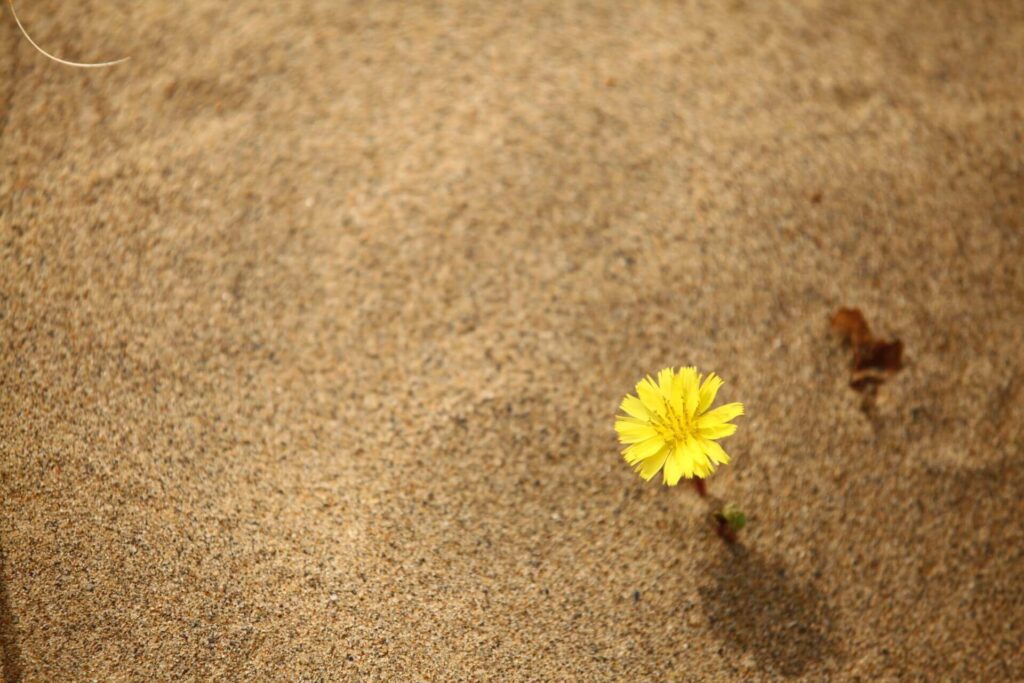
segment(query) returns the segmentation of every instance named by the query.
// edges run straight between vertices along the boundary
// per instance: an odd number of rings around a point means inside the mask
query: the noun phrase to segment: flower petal
[[[636,465],[636,469],[640,475],[644,480],[648,481],[666,464],[666,460],[669,456],[670,448],[666,446],[654,456],[646,459]]]
[[[663,439],[659,437],[654,437],[638,443],[635,443],[627,447],[623,452],[624,457],[630,464],[634,464],[639,461],[655,455],[666,445]]]
[[[673,380],[675,375],[674,370],[671,367],[660,370],[657,378],[658,388],[663,397],[666,398],[671,397]]]
[[[686,452],[692,465],[692,475],[704,478],[711,474],[713,467],[696,439],[691,436],[686,440]]]
[[[669,404],[676,415],[682,415],[684,410],[684,399],[685,391],[683,375],[680,372],[679,374],[673,374]]]
[[[672,451],[665,463],[664,476],[664,483],[670,486],[676,486],[684,473],[686,468],[685,463],[686,459],[681,449],[677,445]]]
[[[690,417],[694,416],[698,406],[699,400],[699,377],[695,367],[685,367],[680,370],[680,375],[683,386],[683,393],[685,414]]]
[[[637,394],[642,403],[647,410],[660,416],[664,416],[666,412],[664,399],[654,382],[649,376],[636,385]]]
[[[699,470],[695,476],[704,479],[708,478],[714,471],[714,466],[706,461],[701,464],[701,466]]]
[[[703,451],[711,461],[717,464],[728,464],[731,459],[722,447],[717,442],[707,439],[701,438],[698,442]]]
[[[650,423],[632,418],[619,417],[615,423],[615,429],[618,434],[621,443],[637,443],[658,436],[658,432]]]
[[[742,403],[728,403],[705,413],[697,419],[697,424],[699,428],[703,428],[710,427],[727,422],[740,415],[744,414],[744,408]]]
[[[640,399],[632,395],[627,395],[620,404],[619,409],[632,417],[641,420],[648,420],[650,417],[650,412],[644,406]]]
[[[705,439],[720,439],[730,436],[736,432],[737,425],[730,423],[721,423],[708,427],[698,427],[698,436]]]
[[[697,410],[698,414],[702,414],[708,410],[716,397],[718,391],[724,382],[719,376],[711,372],[703,382],[700,387],[699,392],[699,404]]]

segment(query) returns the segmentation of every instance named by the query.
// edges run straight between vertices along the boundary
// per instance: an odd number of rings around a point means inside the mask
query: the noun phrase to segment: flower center
[[[688,415],[676,413],[671,406],[666,406],[668,412],[664,417],[656,415],[654,417],[654,425],[661,437],[667,442],[674,442],[678,445],[685,443],[688,437],[694,433],[694,426]]]

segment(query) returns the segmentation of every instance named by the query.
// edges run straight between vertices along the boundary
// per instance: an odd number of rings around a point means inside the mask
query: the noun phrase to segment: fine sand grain
[[[1024,681],[1024,3],[1011,0],[488,2],[159,2],[38,0],[17,7],[34,40],[59,57],[79,61],[132,58],[108,70],[71,69],[49,61],[25,42],[5,9],[0,27],[0,637],[6,681],[321,680],[901,680]],[[724,399],[748,406],[728,447],[735,461],[709,481],[710,493],[745,507],[751,520],[732,549],[717,537],[694,490],[645,484],[622,462],[611,424],[620,398],[642,374],[682,363],[721,373]],[[848,383],[849,354],[828,332],[829,315],[840,306],[861,307],[878,336],[903,340],[906,362],[867,411]]]

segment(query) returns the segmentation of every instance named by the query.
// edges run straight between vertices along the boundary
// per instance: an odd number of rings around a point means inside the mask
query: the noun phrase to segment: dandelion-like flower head
[[[710,409],[723,380],[712,372],[705,378],[693,367],[685,367],[676,372],[671,367],[659,371],[656,381],[648,376],[636,384],[636,395],[626,395],[619,408],[625,415],[617,416],[615,427],[621,443],[628,444],[623,451],[624,459],[647,481],[663,469],[663,483],[673,487],[682,478],[706,478],[714,471],[716,464],[728,464],[730,459],[717,440],[732,435],[737,427],[729,421],[743,413],[743,404],[731,403]]]

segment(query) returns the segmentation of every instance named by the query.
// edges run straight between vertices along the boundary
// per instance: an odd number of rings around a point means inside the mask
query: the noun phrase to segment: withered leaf
[[[899,340],[885,341],[874,338],[864,317],[859,309],[851,308],[841,308],[831,318],[831,328],[853,348],[853,357],[850,368],[850,386],[860,392],[882,383],[902,368],[903,343]]]
[[[861,311],[855,308],[839,308],[831,320],[831,326],[834,331],[843,337],[845,341],[856,347],[872,339],[870,329]]]

